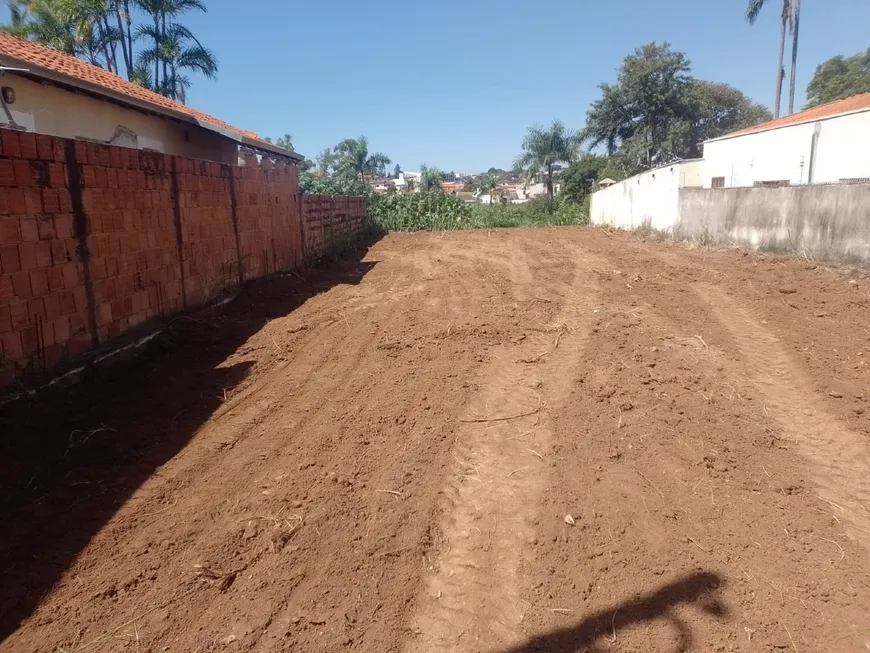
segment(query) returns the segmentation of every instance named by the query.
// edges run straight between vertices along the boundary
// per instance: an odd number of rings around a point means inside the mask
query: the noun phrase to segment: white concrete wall
[[[679,192],[679,221],[671,232],[676,238],[687,239],[701,238],[706,242],[746,246],[765,250],[793,252],[817,258],[839,261],[870,261],[870,221],[867,216],[870,205],[870,184],[850,185],[820,185],[773,188],[684,189]]]
[[[685,186],[700,186],[703,170],[703,160],[693,160],[673,164],[642,173],[594,193],[591,200],[590,217],[591,223],[595,225],[606,225],[628,230],[647,224],[654,229],[664,231],[671,229],[678,220],[679,189]]]
[[[870,110],[817,121],[704,143],[704,164],[703,187],[710,188],[714,177],[725,177],[725,187],[753,186],[755,182],[787,180],[793,185],[806,184],[809,180],[812,139],[816,124],[820,127],[813,183],[831,183],[846,179],[870,177]]]

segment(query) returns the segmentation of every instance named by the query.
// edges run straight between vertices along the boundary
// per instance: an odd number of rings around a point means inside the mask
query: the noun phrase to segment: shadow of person
[[[593,614],[574,625],[532,637],[519,645],[502,651],[508,653],[603,653],[605,644],[614,644],[618,639],[619,631],[635,624],[665,619],[676,631],[677,639],[673,653],[691,650],[694,646],[694,638],[690,626],[674,612],[673,608],[680,605],[692,605],[719,621],[728,617],[728,609],[717,596],[725,581],[712,572],[699,572],[668,584],[653,592],[611,607]]]

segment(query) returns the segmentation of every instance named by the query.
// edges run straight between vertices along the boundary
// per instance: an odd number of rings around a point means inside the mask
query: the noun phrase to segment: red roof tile
[[[4,55],[34,66],[38,66],[105,89],[141,102],[145,102],[155,106],[155,112],[161,108],[185,114],[193,118],[262,142],[261,138],[255,133],[239,129],[211,116],[132,83],[115,74],[77,58],[33,42],[20,39],[0,31],[0,56]]]
[[[831,117],[842,114],[864,110],[870,110],[870,93],[864,93],[787,116],[725,135],[719,138],[727,138],[755,133],[792,125],[801,124]]]

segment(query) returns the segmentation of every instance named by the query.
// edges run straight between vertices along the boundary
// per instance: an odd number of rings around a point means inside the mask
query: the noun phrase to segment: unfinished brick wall
[[[328,236],[345,227],[353,234],[360,232],[365,209],[363,198],[330,198],[312,203],[312,243],[304,247],[301,208],[310,204],[299,199],[297,167],[248,155],[244,167],[0,129],[0,386],[45,370],[97,346],[147,320],[199,305],[246,280],[303,264],[306,250],[319,252]]]
[[[303,228],[306,248],[305,255],[310,259],[315,259],[327,252],[331,247],[339,247],[348,242],[358,239],[362,234],[367,213],[366,199],[362,197],[319,195],[306,195],[302,195]]]

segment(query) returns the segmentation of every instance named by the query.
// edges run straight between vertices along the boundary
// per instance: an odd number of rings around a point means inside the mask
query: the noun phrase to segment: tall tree
[[[686,99],[690,83],[690,61],[683,53],[672,50],[669,44],[650,43],[640,47],[625,59],[618,72],[616,84],[601,83],[602,98],[593,103],[587,114],[587,123],[579,136],[591,147],[605,145],[608,155],[620,151],[635,160],[637,167],[650,168],[679,156],[670,137],[676,124],[684,120],[687,112]]]
[[[781,22],[776,83],[776,93],[774,107],[774,118],[778,118],[781,114],[781,102],[783,82],[785,77],[784,58],[787,31],[792,35],[792,56],[789,101],[789,114],[793,113],[794,103],[795,81],[798,47],[799,20],[800,10],[800,0],[782,0]],[[754,25],[767,0],[749,0],[745,13],[746,18],[750,25]]]
[[[384,153],[369,153],[367,137],[361,136],[356,139],[345,139],[332,149],[337,158],[336,169],[340,173],[365,180],[367,175],[372,176],[376,175],[385,176],[386,167],[390,164],[390,159]]]
[[[95,65],[102,66],[112,72],[118,72],[115,53],[121,34],[117,28],[110,26],[108,20],[109,7],[106,0],[14,0],[8,4],[12,23],[3,29],[17,36],[30,39],[68,54],[82,58]]]
[[[796,75],[800,24],[801,0],[791,0],[792,16],[792,53],[790,77],[789,104],[789,115],[794,114],[796,84]]]
[[[522,143],[522,153],[515,162],[515,166],[521,167],[531,173],[546,172],[545,180],[548,198],[548,209],[551,213],[554,208],[554,194],[553,175],[554,165],[562,163],[571,163],[576,157],[579,146],[578,137],[559,120],[554,120],[549,127],[535,125],[529,128]]]
[[[396,164],[393,170],[393,174],[394,178],[398,179],[400,174],[402,173],[402,170],[399,164]]]
[[[818,66],[812,79],[807,88],[807,108],[813,107],[843,99],[862,93],[870,93],[870,48],[866,52],[847,57],[840,55],[830,58]]]
[[[81,58],[117,74],[124,72],[129,80],[184,103],[190,83],[189,73],[203,74],[206,78],[214,78],[217,72],[217,63],[213,54],[201,44],[189,30],[178,22],[178,17],[191,10],[206,11],[204,0],[7,0],[10,12],[11,24],[1,27],[6,31]],[[148,22],[134,27],[132,10],[134,6],[148,17]],[[134,42],[145,39],[145,45],[138,54],[134,50]]]
[[[179,16],[192,10],[206,12],[206,6],[202,0],[136,0],[137,5],[149,17],[150,23],[139,26],[136,32],[136,40],[143,38],[150,44],[139,53],[139,65],[149,65],[153,67],[153,89],[173,99],[184,102],[190,81],[185,72],[194,72],[202,74],[211,80],[216,76],[218,65],[214,55],[199,42],[191,31],[176,21]]]
[[[764,107],[753,102],[738,90],[726,84],[718,84],[695,79],[690,74],[690,63],[684,54],[672,51],[668,45],[647,44],[627,57],[620,69],[615,84],[601,84],[602,97],[594,102],[587,113],[587,122],[580,134],[581,138],[591,149],[602,147],[608,155],[620,154],[627,170],[634,172],[664,164],[672,160],[700,156],[699,144],[705,140],[768,120],[771,116]]]

